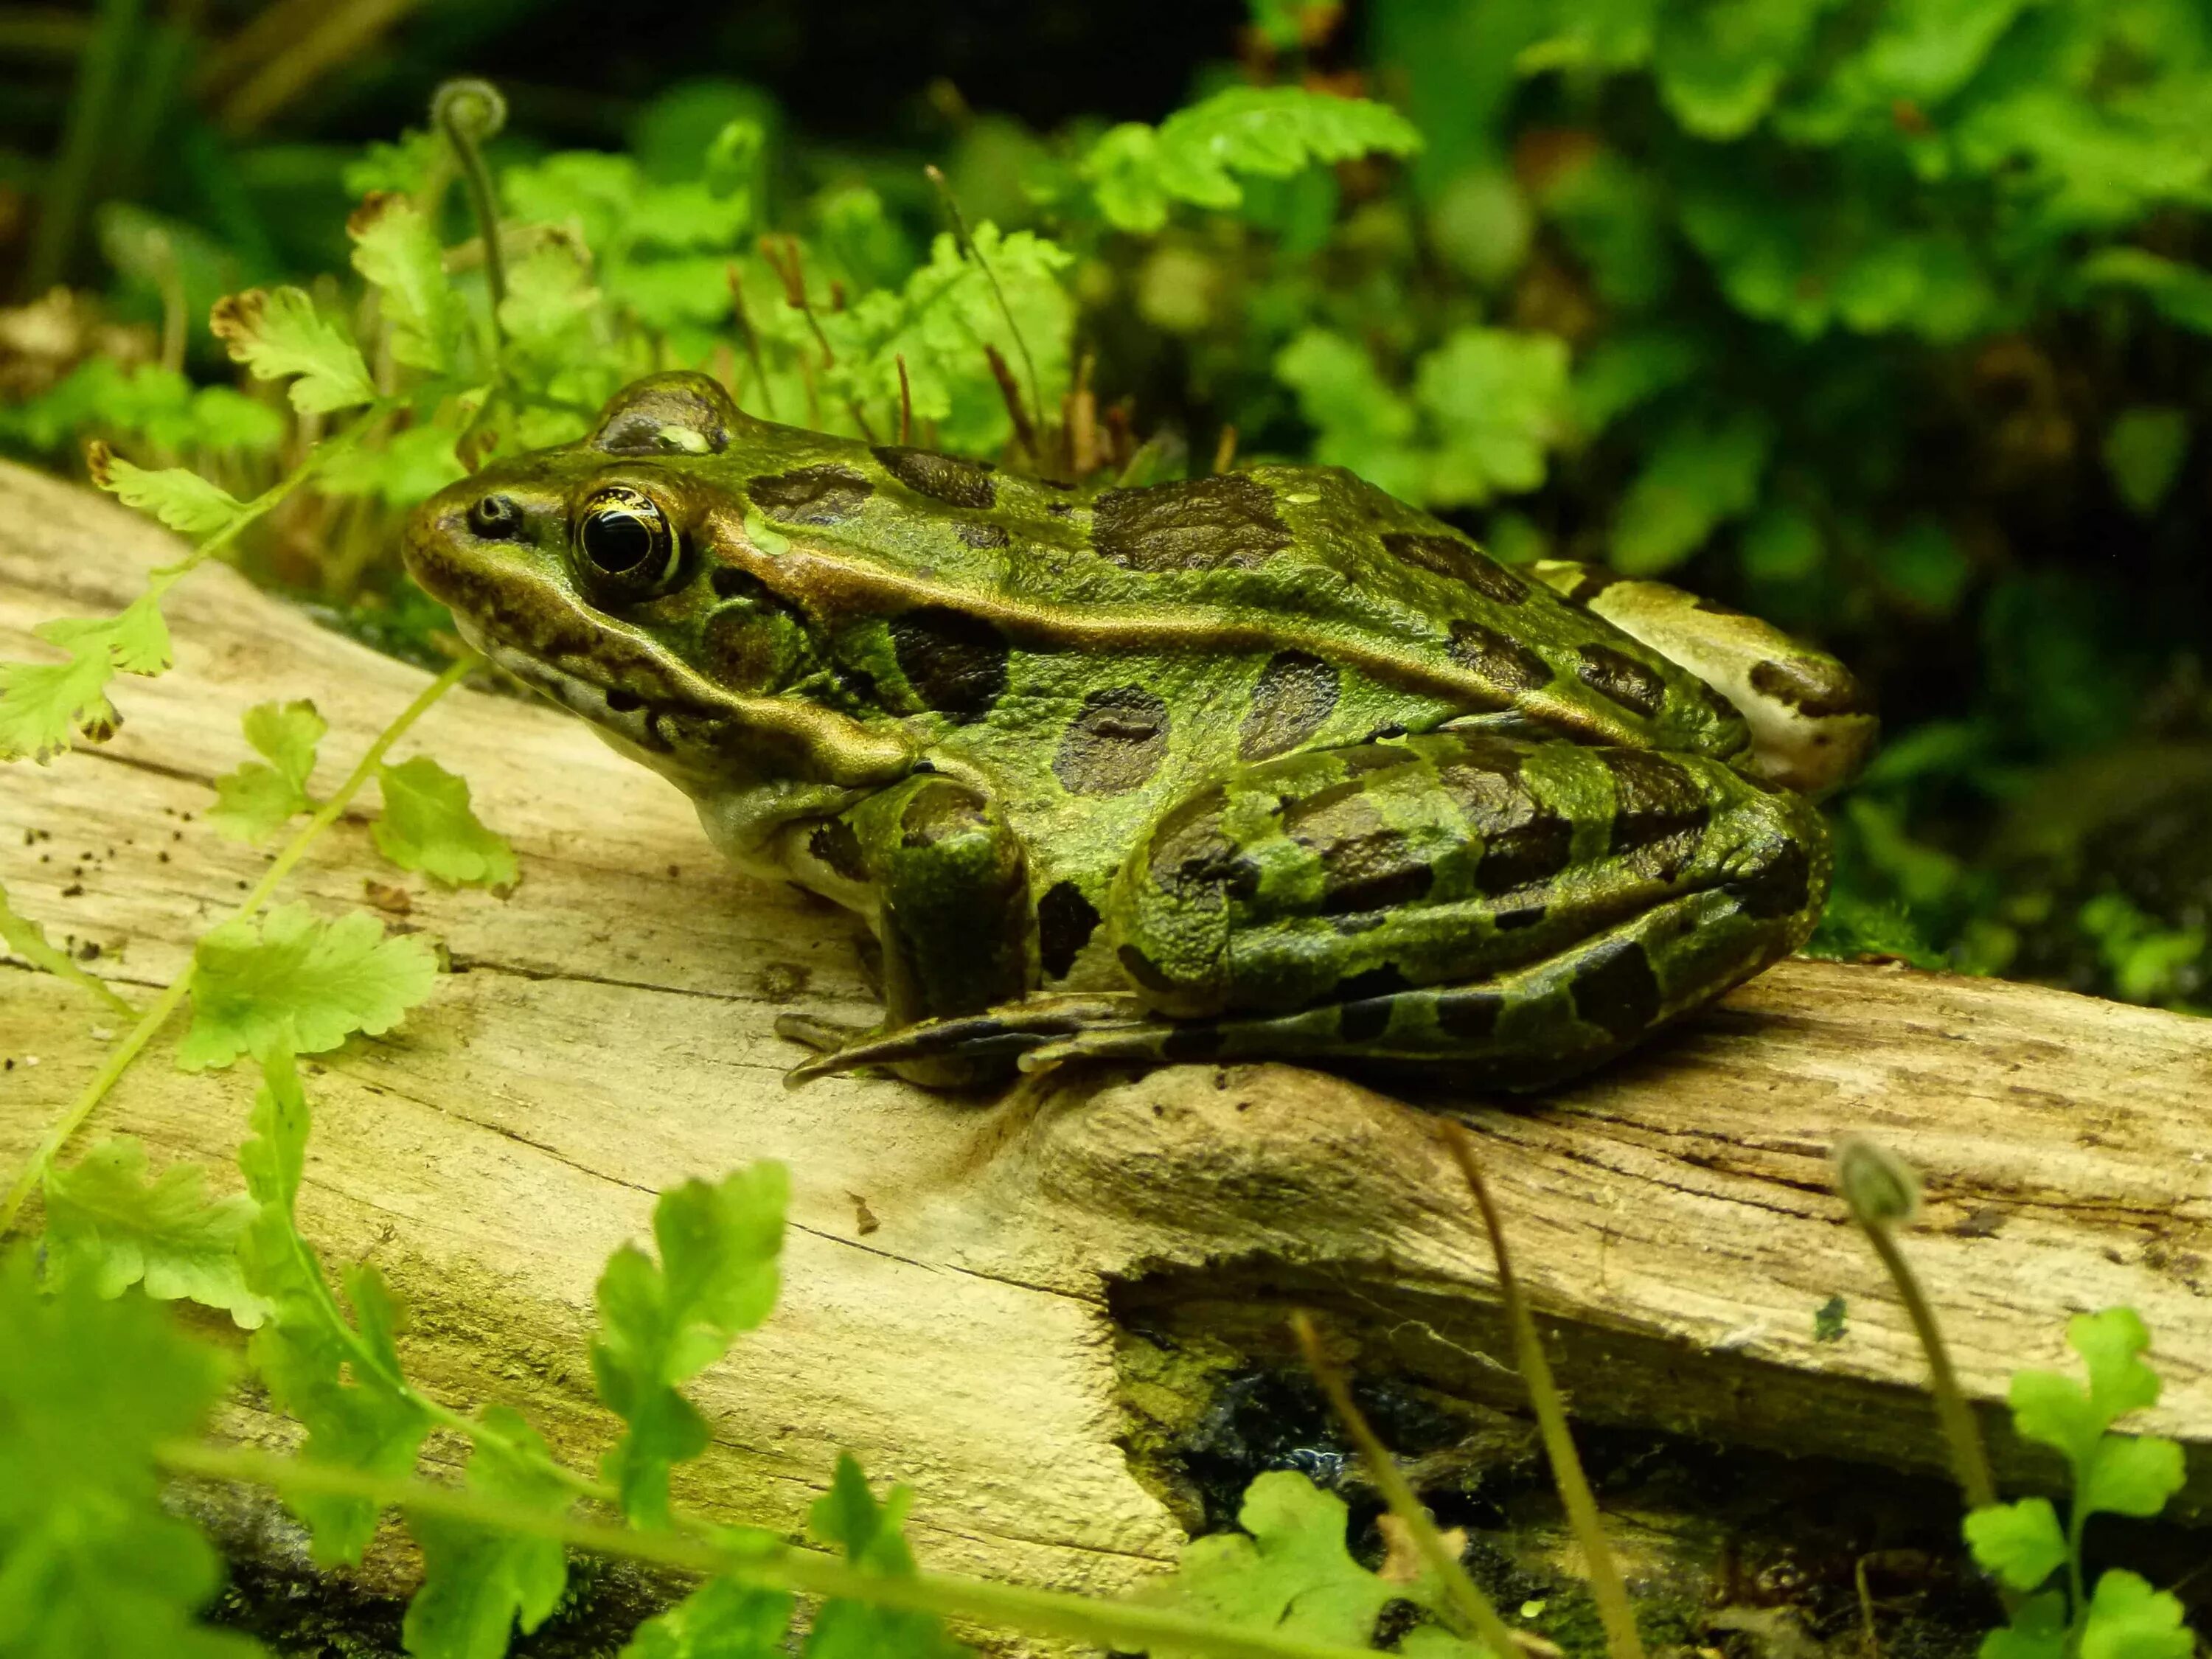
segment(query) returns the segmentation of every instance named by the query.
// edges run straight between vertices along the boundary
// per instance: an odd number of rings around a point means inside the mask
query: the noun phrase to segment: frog
[[[579,441],[494,462],[422,503],[404,531],[404,563],[476,651],[682,790],[719,853],[748,876],[796,884],[856,914],[878,950],[883,1018],[866,1027],[788,1012],[776,1029],[811,1050],[791,1081],[863,1069],[939,1090],[983,1089],[1068,1062],[1278,1062],[1441,1077],[1475,1089],[1547,1090],[1625,1054],[1801,947],[1820,916],[1833,861],[1817,798],[1856,769],[1877,730],[1868,697],[1843,663],[1764,622],[1668,586],[1566,560],[1504,564],[1450,525],[1336,466],[1261,464],[1167,482],[1085,486],[974,459],[780,425],[744,412],[712,376],[672,371],[630,384]]]

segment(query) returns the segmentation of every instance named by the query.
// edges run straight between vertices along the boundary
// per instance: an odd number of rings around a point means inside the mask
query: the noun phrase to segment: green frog
[[[750,418],[708,376],[676,373],[644,379],[614,398],[587,440],[490,465],[419,507],[405,536],[408,567],[481,652],[684,791],[719,850],[750,874],[797,883],[859,913],[879,940],[884,1023],[867,1030],[788,1016],[778,1029],[819,1050],[792,1079],[875,1066],[932,1087],[965,1087],[1070,1060],[1288,1060],[1436,1069],[1473,1086],[1542,1088],[1613,1057],[1796,949],[1821,911],[1832,859],[1813,796],[1850,775],[1875,732],[1864,696],[1842,665],[1751,617],[1580,564],[1504,567],[1452,528],[1337,468],[1263,465],[1146,487],[1085,490],[906,445],[871,445]]]

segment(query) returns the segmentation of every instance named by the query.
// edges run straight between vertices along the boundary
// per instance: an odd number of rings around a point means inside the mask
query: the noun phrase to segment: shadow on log
[[[443,941],[454,973],[397,1033],[352,1043],[308,1067],[318,1111],[301,1218],[333,1262],[373,1255],[412,1305],[403,1353],[424,1387],[458,1407],[503,1400],[524,1409],[570,1461],[589,1465],[611,1437],[585,1363],[595,1273],[611,1247],[642,1234],[659,1188],[764,1156],[788,1162],[795,1188],[781,1306],[695,1390],[717,1438],[678,1494],[714,1512],[795,1527],[846,1447],[876,1476],[919,1488],[912,1534],[926,1563],[1072,1589],[1113,1592],[1170,1561],[1184,1534],[1175,1510],[1127,1455],[1117,1316],[1287,1359],[1283,1310],[1316,1306],[1360,1369],[1483,1401],[1517,1402],[1481,1231],[1435,1126],[1443,1109],[1470,1125],[1578,1416],[1924,1471],[1942,1467],[1910,1328],[1826,1183],[1827,1150],[1845,1130],[1871,1133],[1927,1172],[1928,1213],[1908,1243],[1990,1428],[2013,1368],[2068,1363],[2061,1328],[2068,1313],[2126,1302],[2148,1321],[2167,1391],[2142,1424],[2188,1445],[2187,1509],[2212,1501],[2212,1024],[2027,987],[1874,967],[1786,963],[1650,1052],[1536,1106],[1467,1097],[1407,1103],[1328,1076],[1272,1065],[1052,1075],[978,1106],[876,1080],[782,1086],[796,1053],[769,1029],[783,1008],[871,1018],[847,919],[803,894],[751,884],[718,865],[681,797],[551,709],[465,691],[437,708],[408,742],[469,778],[482,817],[514,839],[524,878],[510,897],[443,890],[380,864],[358,818],[322,838],[289,888],[326,914],[407,890],[405,925]],[[210,781],[245,758],[238,717],[259,700],[312,696],[330,722],[325,786],[424,681],[212,568],[173,592],[174,672],[118,684],[124,727],[106,746],[3,774],[0,873],[22,912],[100,951],[93,966],[137,1001],[169,979],[267,858],[209,831]],[[87,492],[12,468],[0,476],[0,654],[35,656],[34,623],[118,608],[173,541]],[[40,1058],[0,1079],[0,1156],[17,1161],[100,1062],[103,1016],[72,988],[0,957],[0,1055]],[[176,1073],[170,1037],[126,1077],[89,1132],[141,1135],[156,1159],[231,1160],[252,1094],[242,1074]],[[1816,1340],[1814,1311],[1836,1295],[1849,1304],[1841,1340]],[[266,1438],[283,1428],[244,1405],[234,1426]],[[2036,1477],[1998,1434],[2001,1475]],[[255,1547],[296,1552],[296,1534],[272,1526]]]

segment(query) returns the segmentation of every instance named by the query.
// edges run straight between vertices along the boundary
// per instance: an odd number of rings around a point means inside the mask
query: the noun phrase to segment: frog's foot
[[[826,1055],[869,1036],[877,1028],[848,1022],[835,1021],[805,1013],[787,1013],[777,1016],[773,1026],[777,1036],[800,1043]]]
[[[775,1023],[778,1034],[823,1051],[786,1074],[787,1085],[795,1087],[823,1076],[875,1066],[972,1069],[979,1074],[1004,1068],[1006,1062],[1082,1033],[1157,1024],[1131,995],[1037,995],[976,1014],[926,1020],[889,1030],[865,1030],[802,1015],[785,1015]]]

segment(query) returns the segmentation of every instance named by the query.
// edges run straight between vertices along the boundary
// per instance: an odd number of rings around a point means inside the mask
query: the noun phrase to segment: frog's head
[[[744,532],[743,501],[728,485],[807,437],[744,416],[712,378],[687,372],[652,376],[618,393],[585,441],[502,461],[443,490],[416,509],[404,532],[404,562],[421,586],[452,608],[462,635],[497,665],[592,723],[623,747],[695,791],[771,777],[843,784],[874,780],[905,760],[905,744],[799,697],[776,696],[817,665],[805,618],[754,573],[764,562]]]

